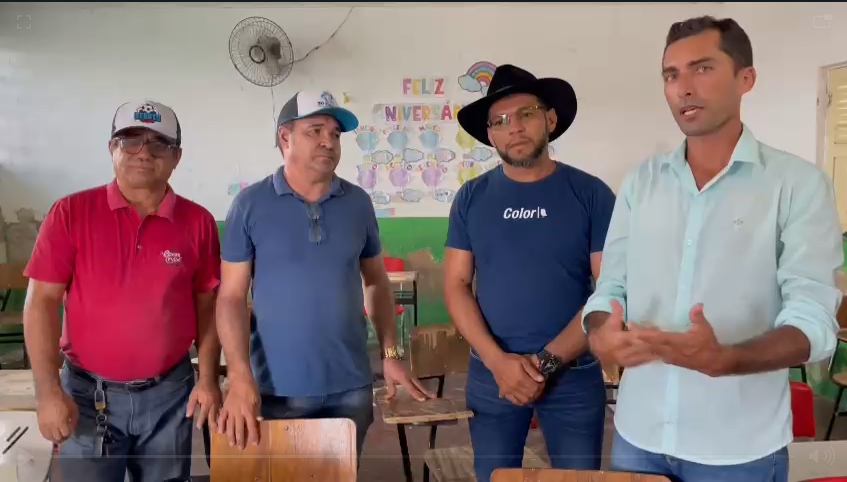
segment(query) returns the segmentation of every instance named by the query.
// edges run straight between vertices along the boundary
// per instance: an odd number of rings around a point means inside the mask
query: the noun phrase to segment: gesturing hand
[[[608,366],[618,366],[623,368],[632,367],[654,361],[659,357],[651,351],[650,345],[638,337],[635,333],[624,330],[623,309],[619,303],[613,300],[611,304],[612,312],[601,326],[590,331],[588,337],[590,347],[595,356]]]
[[[514,404],[522,406],[531,403],[540,396],[544,388],[544,378],[529,358],[518,354],[507,353],[492,365],[491,369],[500,391],[500,396],[507,399]]]
[[[698,304],[691,308],[689,315],[691,325],[688,331],[681,333],[665,332],[655,328],[637,327],[632,327],[632,332],[641,340],[650,345],[652,350],[666,363],[698,371],[710,376],[720,376],[728,371],[730,363],[728,349],[719,343],[712,327],[704,315],[702,304]]]

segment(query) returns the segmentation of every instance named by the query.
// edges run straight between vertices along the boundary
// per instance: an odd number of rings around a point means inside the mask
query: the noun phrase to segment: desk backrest
[[[261,440],[258,446],[249,445],[243,450],[230,446],[225,435],[212,434],[210,479],[215,482],[274,482],[308,480],[322,481],[355,482],[357,475],[356,430],[354,422],[348,419],[295,419],[288,420],[262,421],[261,426]]]
[[[0,291],[10,290],[26,290],[28,286],[28,279],[23,274],[25,266],[25,263],[4,263],[0,265]]]
[[[439,325],[421,326],[413,328],[410,337],[409,357],[412,373],[419,378],[424,378],[445,375],[453,373],[466,373],[470,355],[470,346],[453,325]]]
[[[492,476],[491,482],[670,482],[670,479],[663,476],[616,472],[592,471],[579,471],[552,469],[496,469]]]

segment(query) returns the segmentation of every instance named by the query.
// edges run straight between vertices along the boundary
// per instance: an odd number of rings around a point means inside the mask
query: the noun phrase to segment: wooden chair
[[[21,263],[0,264],[0,345],[22,345],[24,368],[29,368],[29,362],[23,339],[23,325],[22,312],[7,312],[6,309],[14,291],[26,291],[28,284],[28,280],[24,275],[25,264]]]
[[[833,373],[834,368],[839,349],[842,343],[847,343],[847,329],[842,329],[838,331],[836,349],[830,361],[829,370],[829,374],[832,382],[837,388],[837,393],[829,424],[824,439],[829,441],[837,418],[842,416],[847,415],[847,412],[841,412],[840,407],[844,391],[847,386],[847,371],[843,371],[838,373]]]
[[[417,410],[411,413],[416,416],[398,424],[398,434],[400,438],[401,452],[408,454],[405,436],[405,425],[430,425],[430,431],[427,450],[424,455],[423,480],[429,482],[430,471],[437,482],[461,481],[465,482],[475,480],[473,466],[473,449],[469,446],[435,448],[437,429],[439,425],[457,424],[460,420],[467,420],[473,416],[472,412],[466,408],[464,387],[448,389],[445,394],[446,375],[467,373],[470,355],[470,346],[453,325],[438,325],[434,326],[414,328],[410,341],[410,360],[412,373],[421,380],[437,379],[437,400],[423,403],[412,401],[409,406]],[[524,465],[531,467],[549,467],[546,463],[529,448],[525,448]],[[411,480],[411,466],[404,458],[404,470],[407,480]]]
[[[447,374],[467,372],[470,353],[470,346],[452,325],[435,325],[422,327],[413,327],[410,335],[409,348],[410,370],[421,381],[437,379],[436,399],[423,402],[416,401],[399,387],[395,399],[385,402],[384,397],[384,388],[375,390],[375,398],[379,406],[384,423],[395,424],[397,428],[405,479],[411,482],[412,474],[405,428],[410,425],[419,426],[430,426],[429,449],[434,448],[438,425],[455,424],[460,420],[470,418],[473,414],[465,407],[464,388],[452,388],[445,394],[444,382]],[[424,465],[424,481],[428,480],[430,467]]]
[[[0,304],[0,312],[5,312],[13,290],[26,290],[28,286],[28,279],[23,275],[26,264],[22,263],[4,263],[0,265],[0,292],[3,292]]]
[[[261,438],[259,446],[247,445],[243,450],[237,447],[230,447],[226,436],[215,433],[212,437],[211,463],[210,474],[213,482],[274,482],[307,480],[322,481],[355,482],[357,477],[356,430],[354,422],[348,419],[298,419],[266,421],[261,422]]]
[[[493,472],[491,482],[670,482],[669,478],[658,475],[601,471],[579,471],[552,469],[537,469],[523,468],[521,469],[498,469]]]
[[[607,405],[616,405],[617,392],[623,373],[623,368],[616,366],[607,366],[603,365],[602,368],[604,383],[607,393],[607,399],[606,401]],[[611,390],[612,394],[608,394]]]

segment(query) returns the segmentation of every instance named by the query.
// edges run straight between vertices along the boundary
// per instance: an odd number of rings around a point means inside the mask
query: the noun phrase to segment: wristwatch
[[[393,346],[384,349],[381,354],[381,359],[395,359],[400,361],[404,360],[403,351],[401,347]]]
[[[548,377],[559,370],[562,365],[562,361],[545,349],[543,349],[535,355],[539,361],[538,369],[543,376]]]

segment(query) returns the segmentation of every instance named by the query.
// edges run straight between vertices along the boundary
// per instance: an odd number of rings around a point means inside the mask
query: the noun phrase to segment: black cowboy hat
[[[492,146],[488,136],[488,125],[490,107],[497,101],[507,96],[522,93],[535,95],[549,108],[555,110],[557,117],[556,127],[549,135],[549,142],[553,141],[562,135],[572,124],[575,118],[577,110],[577,97],[571,84],[564,80],[556,78],[537,78],[531,73],[513,65],[507,64],[497,67],[485,96],[478,100],[461,108],[457,115],[458,122],[465,131],[481,143]]]

